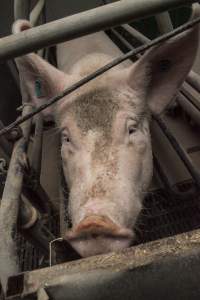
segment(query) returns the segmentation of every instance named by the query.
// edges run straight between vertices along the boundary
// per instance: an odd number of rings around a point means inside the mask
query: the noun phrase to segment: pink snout
[[[69,241],[74,248],[83,256],[87,256],[99,254],[122,249],[129,246],[133,238],[133,234],[132,230],[122,227],[116,224],[106,216],[91,215],[87,217],[83,220],[74,228],[68,231],[65,236],[65,239]]]

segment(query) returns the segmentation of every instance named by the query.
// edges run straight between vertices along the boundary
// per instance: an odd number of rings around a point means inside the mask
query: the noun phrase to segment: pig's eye
[[[68,134],[62,134],[62,142],[65,143],[70,143],[70,139]]]
[[[129,126],[128,131],[129,135],[131,135],[135,133],[137,129],[138,128],[134,125],[130,125],[132,126]]]

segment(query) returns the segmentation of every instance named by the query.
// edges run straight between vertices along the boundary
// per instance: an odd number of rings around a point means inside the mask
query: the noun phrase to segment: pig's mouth
[[[74,228],[73,228],[66,233],[65,238],[66,240],[71,241],[83,240],[92,239],[104,238],[119,239],[130,239],[130,241],[133,237],[133,233],[132,230],[126,228],[120,227],[120,226],[116,224],[106,216],[93,215],[87,217],[83,220]]]

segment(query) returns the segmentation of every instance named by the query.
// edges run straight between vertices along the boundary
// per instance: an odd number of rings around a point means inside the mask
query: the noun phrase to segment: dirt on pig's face
[[[149,129],[149,115],[144,99],[135,94],[126,86],[113,89],[104,86],[84,91],[70,101],[64,102],[59,110],[59,120],[62,136],[62,142],[61,153],[64,173],[70,192],[68,208],[72,223],[72,228],[66,231],[65,237],[82,256],[88,256],[121,249],[130,245],[134,238],[134,225],[142,206],[143,197],[150,183],[152,172],[152,159]]]

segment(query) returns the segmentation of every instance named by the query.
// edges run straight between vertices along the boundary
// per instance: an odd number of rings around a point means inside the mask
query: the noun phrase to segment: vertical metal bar
[[[0,139],[0,146],[5,154],[7,160],[9,160],[10,156],[11,158],[13,148],[10,143],[9,143],[5,137],[6,136],[1,136]],[[4,127],[4,126],[1,120],[0,121],[0,129],[3,129]]]
[[[8,277],[13,274],[17,273],[19,269],[17,258],[15,239],[15,233],[19,208],[19,203],[22,187],[23,182],[25,161],[27,146],[28,144],[31,126],[31,118],[21,126],[23,133],[23,137],[18,140],[15,144],[10,163],[4,190],[1,202],[0,211],[0,232],[1,236],[0,251],[0,277],[4,290],[5,290]],[[23,116],[31,112],[33,108],[31,104],[26,104],[23,109]]]
[[[29,17],[30,1],[28,0],[14,0],[14,18],[15,20],[22,19],[27,19],[28,21]]]
[[[193,163],[189,156],[178,142],[167,126],[165,124],[163,120],[158,116],[156,116],[154,115],[153,117],[157,122],[159,126],[162,130],[165,135],[168,139],[175,150],[178,154],[181,159],[189,172],[199,188],[200,188],[200,174],[199,172],[193,164]]]
[[[35,179],[39,184],[40,180],[41,166],[42,156],[42,151],[43,133],[43,119],[42,114],[38,114],[36,117],[35,130],[34,140],[33,144],[31,162],[30,161],[31,168],[31,172],[33,172],[33,175]]]
[[[35,6],[31,12],[30,15],[30,21],[33,27],[34,26],[37,24],[37,23],[40,17],[45,4],[45,0],[38,0],[37,4]]]
[[[168,12],[165,12],[161,13],[155,16],[159,30],[161,34],[164,34],[173,30],[173,26],[170,16]]]
[[[154,15],[157,13],[162,12],[170,8],[175,8],[187,4],[198,2],[197,0],[144,0],[128,0],[124,1],[119,1],[103,6],[102,6],[86,11],[36,27],[19,33],[18,34],[5,37],[0,40],[0,60],[18,56],[52,45],[77,38],[85,35],[107,29],[111,27],[141,18]]]
[[[143,44],[147,43],[151,40],[150,39],[135,29],[131,26],[127,24],[120,26],[127,31],[129,33],[135,38]]]
[[[196,73],[193,71],[191,71],[188,76],[186,80],[186,82],[187,82],[195,89],[200,93],[200,75]]]

